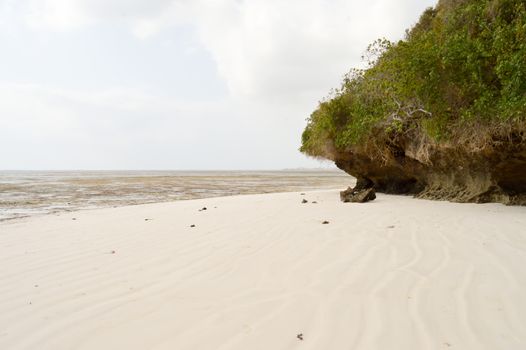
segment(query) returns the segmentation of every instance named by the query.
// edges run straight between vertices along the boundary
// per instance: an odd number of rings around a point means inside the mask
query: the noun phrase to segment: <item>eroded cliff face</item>
[[[385,145],[380,157],[369,149],[359,148],[349,149],[344,152],[335,152],[332,157],[338,167],[358,179],[357,188],[373,187],[380,192],[395,194],[411,194],[419,198],[445,200],[460,202],[474,202],[478,203],[497,202],[509,205],[526,205],[526,144],[521,136],[520,140],[508,140],[504,142],[497,142],[493,145],[476,151],[468,151],[463,147],[447,145],[433,145],[427,148],[425,152],[419,152],[423,147],[422,143],[410,138],[398,142]]]
[[[378,40],[371,44],[366,52],[368,67],[362,70],[351,70],[344,78],[341,85],[319,104],[310,116],[302,137],[301,151],[310,156],[333,160],[339,168],[358,178],[358,188],[348,192],[353,193],[362,188],[373,187],[380,192],[410,194],[423,198],[468,202],[499,202],[509,204],[526,204],[526,2],[522,0],[496,1],[464,0],[440,0],[436,6],[425,10],[416,25],[409,29],[404,39],[397,42]]]

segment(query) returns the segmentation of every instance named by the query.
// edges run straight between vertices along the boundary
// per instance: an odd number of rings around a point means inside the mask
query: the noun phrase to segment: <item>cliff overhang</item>
[[[492,143],[478,149],[471,149],[458,145],[433,143],[417,137],[398,138],[395,143],[391,140],[378,147],[378,139],[375,140],[375,149],[364,147],[352,147],[342,151],[333,151],[330,157],[340,169],[357,178],[357,188],[373,187],[376,191],[385,193],[413,195],[418,198],[479,203],[497,202],[509,205],[526,205],[526,134],[519,134],[505,140],[494,139]]]

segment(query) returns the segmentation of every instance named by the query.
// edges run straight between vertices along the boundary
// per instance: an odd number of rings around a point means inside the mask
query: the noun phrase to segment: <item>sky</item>
[[[22,170],[83,169],[89,170],[138,169],[201,170],[252,169],[276,169],[310,167],[328,167],[329,163],[307,158],[298,151],[305,120],[332,88],[338,87],[343,75],[352,68],[363,66],[361,57],[369,43],[380,37],[396,40],[403,38],[404,31],[415,23],[424,9],[435,4],[434,0],[58,0],[0,0],[0,169]]]

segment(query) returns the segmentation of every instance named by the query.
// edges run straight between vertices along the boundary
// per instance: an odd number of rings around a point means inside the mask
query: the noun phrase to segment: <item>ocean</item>
[[[353,179],[339,170],[284,170],[282,171],[0,171],[0,221],[32,216],[87,209],[172,201],[245,194],[303,191],[318,189],[345,189]]]

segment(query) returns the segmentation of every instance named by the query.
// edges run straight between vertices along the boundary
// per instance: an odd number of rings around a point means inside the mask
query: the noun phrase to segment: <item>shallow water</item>
[[[0,171],[0,221],[28,216],[85,209],[171,201],[243,194],[249,194],[343,188],[349,185],[351,178],[345,173],[334,170],[319,170],[314,171],[204,171],[199,172],[179,171],[50,171]]]

